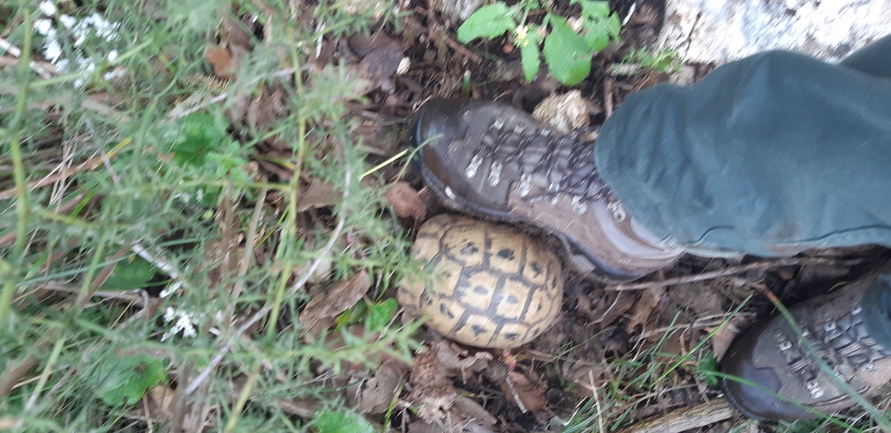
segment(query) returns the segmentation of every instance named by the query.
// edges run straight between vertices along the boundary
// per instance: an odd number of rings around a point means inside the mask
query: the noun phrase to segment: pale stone
[[[533,117],[549,125],[555,130],[563,133],[567,133],[575,129],[583,128],[588,126],[590,121],[589,116],[589,104],[583,99],[579,90],[574,90],[564,94],[555,94],[545,99],[537,106],[533,112]]]
[[[660,46],[676,49],[685,62],[713,62],[721,64],[767,50],[782,49],[799,52],[836,63],[850,53],[886,35],[891,33],[891,0],[845,1],[841,0],[668,0],[666,4],[666,18],[659,42]]]

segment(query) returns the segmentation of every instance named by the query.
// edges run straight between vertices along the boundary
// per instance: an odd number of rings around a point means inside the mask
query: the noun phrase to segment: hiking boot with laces
[[[628,215],[605,183],[598,176],[594,163],[594,145],[590,130],[578,130],[568,134],[561,134],[543,125],[527,113],[502,104],[486,101],[432,100],[420,109],[411,131],[413,144],[420,146],[420,172],[427,186],[437,194],[447,206],[459,211],[504,221],[530,224],[556,236],[569,246],[571,262],[578,271],[609,281],[628,281],[672,264],[682,252],[667,246]]]
[[[876,280],[879,274],[874,273],[830,294],[817,297],[788,309],[803,332],[798,335],[783,317],[778,316],[747,331],[733,344],[724,357],[722,369],[725,373],[740,379],[721,379],[726,398],[744,414],[752,418],[764,420],[792,420],[813,418],[817,415],[797,406],[802,405],[824,413],[836,412],[854,405],[853,399],[839,388],[831,377],[821,371],[815,359],[801,342],[803,337],[812,344],[820,358],[834,371],[834,375],[865,397],[871,396],[891,378],[891,352],[876,341],[870,334],[870,329],[883,329],[877,323],[889,321],[882,298],[887,295],[887,283]],[[757,387],[744,383],[753,382]]]

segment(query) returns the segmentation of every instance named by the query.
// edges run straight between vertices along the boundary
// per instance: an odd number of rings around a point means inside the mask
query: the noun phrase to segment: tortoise
[[[458,342],[477,347],[508,349],[527,343],[539,335],[553,322],[561,307],[564,280],[562,262],[554,250],[543,238],[532,236],[514,227],[452,214],[441,214],[432,218],[421,226],[412,250],[413,258],[425,264],[425,269],[435,274],[433,280],[426,285],[421,281],[405,281],[398,288],[398,300],[410,315],[425,316],[427,326]]]

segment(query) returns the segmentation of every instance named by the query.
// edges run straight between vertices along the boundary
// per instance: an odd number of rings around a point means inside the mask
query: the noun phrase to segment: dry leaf
[[[341,281],[335,284],[326,292],[313,298],[306,306],[301,317],[301,324],[308,324],[313,320],[335,317],[355,305],[367,292],[371,285],[370,279],[368,273],[364,270],[347,280]]]
[[[288,101],[287,94],[281,86],[277,85],[271,88],[267,86],[263,88],[260,94],[251,100],[247,108],[246,119],[249,125],[255,128],[261,129],[268,126],[285,117],[290,107],[290,102]]]
[[[164,420],[169,420],[172,413],[171,410],[171,406],[176,392],[165,385],[159,385],[154,387],[149,391],[148,395],[152,404],[150,407],[154,408],[151,414],[145,414],[150,417],[157,418]]]
[[[651,317],[653,312],[659,304],[665,292],[665,287],[652,287],[643,292],[640,298],[632,309],[632,316],[626,328],[631,331],[638,325],[647,323]]]
[[[418,414],[426,423],[433,423],[444,418],[451,407],[458,394],[451,382],[446,376],[444,370],[437,362],[433,355],[428,352],[415,356],[414,363],[411,373],[410,381],[414,388],[408,397],[408,401],[414,406],[419,407]]]
[[[427,208],[425,203],[420,197],[418,191],[413,188],[405,181],[398,181],[389,188],[383,196],[393,207],[397,215],[401,218],[412,218],[418,220],[423,220],[427,212]]]
[[[668,291],[669,297],[679,306],[693,312],[698,316],[708,316],[722,314],[725,310],[724,305],[726,298],[718,289],[711,285],[699,283],[695,283],[690,285],[680,286]]]
[[[333,206],[341,195],[332,184],[314,178],[306,189],[302,191],[298,197],[297,212],[303,212],[311,208],[315,208]]]
[[[404,56],[401,49],[393,46],[385,45],[374,49],[360,61],[358,68],[358,72],[365,78],[373,82],[378,82],[388,78],[396,72]]]
[[[473,399],[463,396],[458,396],[454,402],[454,408],[459,410],[465,414],[469,419],[473,419],[483,425],[491,427],[495,425],[498,420],[482,406]]]
[[[440,340],[431,344],[431,351],[440,365],[446,369],[455,370],[480,371],[488,367],[489,363],[493,358],[491,353],[484,351],[480,351],[469,357],[469,351],[460,348],[456,345],[446,341]]]
[[[741,329],[745,329],[751,318],[741,315],[734,315],[727,324],[716,332],[712,337],[712,348],[715,359],[720,362],[729,347],[739,333]],[[710,332],[712,330],[706,330]]]
[[[576,361],[565,364],[562,369],[564,377],[578,386],[571,387],[573,395],[585,398],[593,396],[594,391],[607,385],[611,378],[611,373],[605,365],[601,364],[592,365],[586,361]]]
[[[547,399],[544,393],[546,387],[532,381],[525,375],[517,371],[508,372],[508,378],[513,387],[505,380],[500,385],[502,391],[506,394],[509,401],[517,406],[516,396],[522,401],[522,408],[532,412],[540,410],[547,405]]]
[[[408,369],[403,363],[392,362],[383,365],[374,376],[367,382],[362,390],[358,406],[358,410],[363,413],[376,414],[384,413],[388,409],[391,402],[395,396],[402,378]]]
[[[228,49],[215,45],[208,47],[205,52],[205,58],[213,67],[215,75],[220,78],[231,80],[235,78],[235,72],[232,67],[232,57]]]

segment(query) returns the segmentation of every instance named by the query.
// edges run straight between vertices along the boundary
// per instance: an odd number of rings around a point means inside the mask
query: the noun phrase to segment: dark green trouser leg
[[[779,51],[766,52],[723,66],[692,86],[660,85],[631,95],[603,127],[595,150],[598,169],[631,215],[648,228],[691,250],[781,256],[812,247],[832,247],[874,243],[891,246],[891,79],[891,37],[886,37],[837,66],[801,55]]]
[[[629,213],[645,226],[695,253],[720,251],[768,256],[786,255],[809,247],[832,247],[874,243],[891,247],[891,35],[852,55],[839,65],[831,65],[800,55],[777,51],[760,54],[720,67],[700,82],[688,87],[661,85],[632,95],[603,127],[596,148],[597,166]],[[864,300],[864,319],[872,337],[884,346],[891,349],[891,273],[879,276]]]

